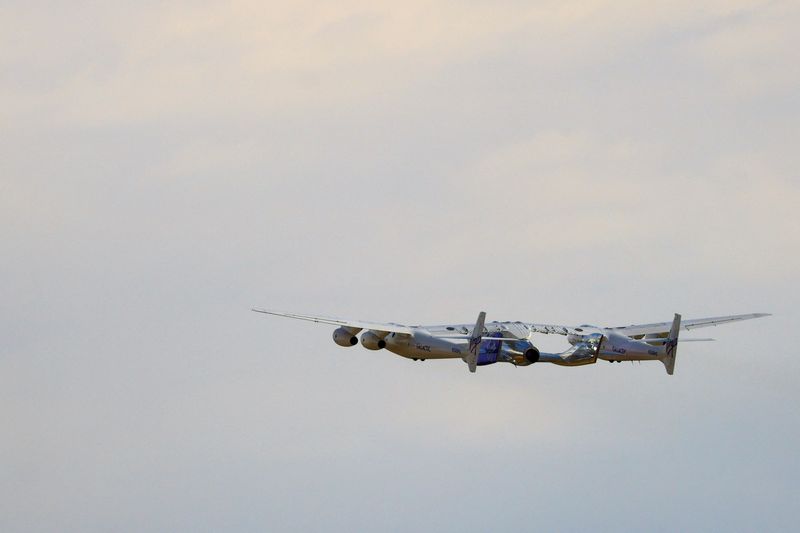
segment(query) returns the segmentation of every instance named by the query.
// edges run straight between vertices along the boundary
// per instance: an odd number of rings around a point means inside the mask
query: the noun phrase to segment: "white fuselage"
[[[441,359],[462,358],[467,351],[468,342],[460,339],[450,339],[435,337],[421,329],[416,329],[412,335],[390,334],[385,338],[386,344],[386,349],[400,356],[413,359]]]

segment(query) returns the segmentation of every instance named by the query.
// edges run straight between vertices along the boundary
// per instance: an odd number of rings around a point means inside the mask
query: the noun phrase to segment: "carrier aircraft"
[[[549,325],[516,321],[510,322],[486,322],[486,312],[480,312],[475,323],[431,326],[409,326],[393,323],[379,323],[282,312],[253,308],[255,312],[336,326],[332,340],[341,347],[352,347],[359,343],[369,350],[386,350],[403,357],[415,360],[440,359],[460,359],[465,362],[470,372],[476,372],[477,367],[497,363],[508,363],[518,366],[528,366],[535,363],[551,363],[562,366],[579,366],[596,363],[599,359],[611,362],[632,361],[661,361],[670,376],[674,373],[679,336],[680,332],[768,316],[768,312],[684,320],[677,313],[671,322],[611,327]],[[563,335],[568,345],[564,351],[556,353],[541,352],[534,344],[535,335]],[[712,341],[708,338],[688,338],[680,341]]]

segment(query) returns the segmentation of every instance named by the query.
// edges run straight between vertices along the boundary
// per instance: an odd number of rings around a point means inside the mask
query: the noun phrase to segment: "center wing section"
[[[345,327],[393,333],[406,334],[412,334],[414,328],[403,325],[391,323],[380,323],[357,320],[344,319],[311,315],[307,315],[268,310],[260,308],[253,308],[252,311],[277,316]]]
[[[484,330],[484,334],[499,333],[507,334],[518,339],[528,339],[532,333],[554,334],[567,335],[573,332],[573,328],[561,325],[550,325],[520,322],[520,321],[494,321],[485,323]],[[444,325],[424,326],[425,330],[438,337],[448,338],[462,338],[469,339],[470,332],[472,332],[473,324],[454,324],[452,325]]]

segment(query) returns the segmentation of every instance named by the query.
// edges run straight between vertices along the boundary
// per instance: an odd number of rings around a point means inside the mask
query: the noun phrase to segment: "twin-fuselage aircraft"
[[[477,367],[502,362],[523,366],[545,362],[565,366],[577,366],[593,364],[600,360],[612,362],[631,361],[661,361],[669,375],[673,375],[680,331],[769,316],[767,312],[696,319],[682,321],[679,314],[670,322],[603,328],[588,325],[576,326],[548,325],[522,322],[485,322],[485,313],[481,311],[474,325],[466,324],[435,326],[408,326],[392,323],[379,323],[297,314],[254,308],[256,312],[337,326],[333,333],[333,341],[340,346],[351,347],[359,343],[371,350],[385,349],[400,356],[415,360],[438,359],[462,359],[473,374]],[[564,336],[570,346],[562,353],[543,353],[533,344],[534,334],[555,334]],[[681,341],[709,341],[714,339],[694,338]]]

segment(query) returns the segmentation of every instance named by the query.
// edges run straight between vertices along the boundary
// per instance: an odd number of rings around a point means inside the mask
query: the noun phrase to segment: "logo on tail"
[[[663,347],[664,355],[660,358],[665,367],[666,370],[669,375],[673,374],[676,360],[678,340],[681,322],[681,314],[675,314],[671,328]]]
[[[678,343],[678,338],[674,339],[669,339],[665,342],[664,346],[667,356],[673,356],[677,347]]]
[[[479,335],[478,337],[474,337],[470,338],[469,342],[468,351],[472,354],[477,354],[477,350],[480,344],[481,344],[482,339]]]
[[[462,359],[467,363],[470,372],[474,373],[476,370],[478,355],[478,350],[482,340],[485,318],[485,312],[480,312],[471,336],[469,340],[468,351],[468,355]]]

